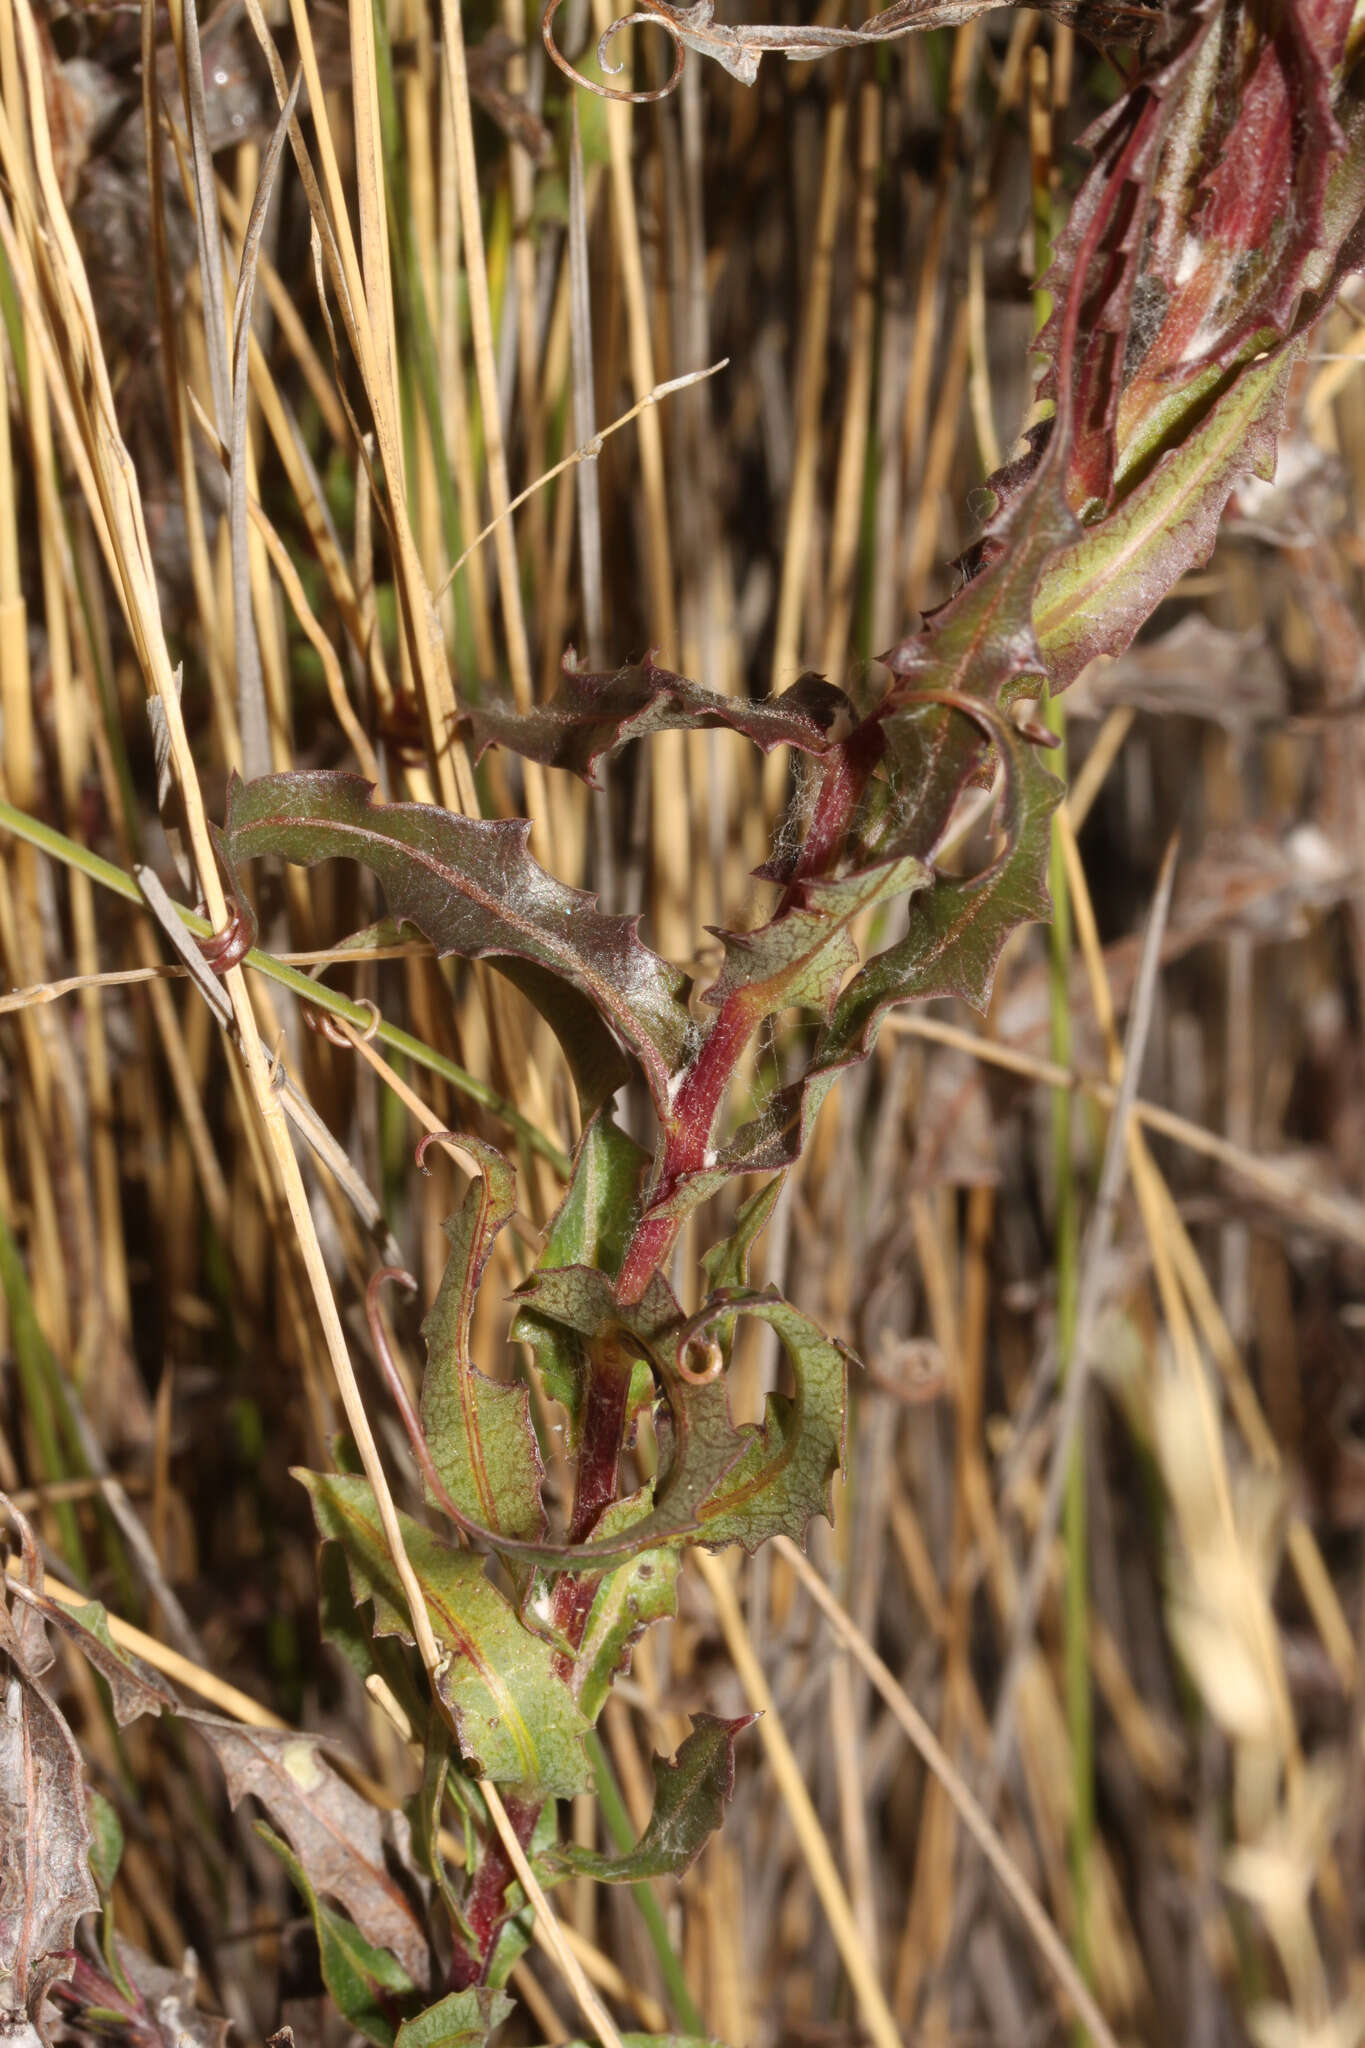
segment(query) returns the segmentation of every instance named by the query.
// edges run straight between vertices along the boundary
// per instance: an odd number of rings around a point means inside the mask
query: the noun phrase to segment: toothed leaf
[[[607,1883],[627,1883],[665,1876],[677,1876],[689,1869],[708,1839],[722,1824],[724,1808],[733,1794],[735,1770],[734,1746],[737,1737],[758,1718],[752,1714],[729,1720],[697,1713],[692,1729],[673,1759],[653,1758],[654,1800],[649,1822],[634,1850],[619,1856],[607,1856],[576,1845],[563,1845],[550,1854],[551,1865]]]
[[[218,843],[230,874],[264,853],[306,865],[337,857],[357,860],[378,877],[394,916],[418,927],[440,953],[507,962],[513,979],[519,962],[531,969],[526,991],[558,1029],[556,1006],[545,994],[544,974],[567,985],[571,993],[564,1035],[570,1045],[602,1029],[640,1062],[656,1103],[666,1113],[669,1078],[684,1056],[690,1027],[685,976],[641,943],[636,918],[603,914],[592,896],[556,881],[528,853],[526,820],[477,821],[427,805],[375,803],[371,784],[347,772],[299,772],[263,776],[248,785],[233,777]]]
[[[586,673],[571,666],[569,656],[554,697],[525,714],[487,699],[463,713],[478,755],[493,744],[545,765],[570,770],[592,783],[598,760],[609,758],[631,741],[660,731],[725,727],[742,734],[766,751],[782,743],[815,755],[823,752],[852,709],[844,693],[817,676],[804,677],[776,699],[756,701],[719,695],[656,665],[651,659],[604,674]]]
[[[406,2021],[398,2028],[395,2048],[483,2048],[489,2037],[514,2011],[513,2001],[504,1993],[485,1986],[477,1986],[463,1991],[451,1993],[412,2020]]]
[[[480,1160],[482,1172],[472,1181],[457,1211],[444,1225],[450,1251],[437,1298],[422,1327],[429,1355],[422,1389],[421,1420],[434,1463],[448,1494],[464,1515],[495,1534],[534,1539],[544,1531],[545,1519],[541,1498],[542,1469],[525,1384],[498,1383],[477,1370],[470,1355],[470,1333],[475,1300],[493,1243],[515,1207],[515,1175],[496,1149],[468,1136],[462,1141]]]
[[[385,1852],[385,1818],[326,1762],[315,1739],[288,1731],[250,1727],[196,1713],[195,1724],[218,1758],[234,1810],[246,1793],[260,1801],[289,1842],[312,1890],[342,1906],[370,1942],[392,1953],[415,1982],[422,1979],[429,1965],[427,1938],[403,1890],[389,1870]]]
[[[489,1581],[478,1553],[453,1549],[406,1516],[399,1515],[404,1545],[425,1599],[429,1621],[444,1658],[436,1683],[456,1728],[464,1764],[471,1775],[533,1787],[544,1797],[566,1797],[585,1786],[589,1775],[581,1739],[588,1725],[556,1671],[553,1648],[523,1627],[514,1607]],[[320,1535],[345,1550],[354,1599],[374,1601],[376,1631],[412,1640],[411,1621],[368,1483],[358,1478],[297,1471],[296,1475],[309,1490]]]

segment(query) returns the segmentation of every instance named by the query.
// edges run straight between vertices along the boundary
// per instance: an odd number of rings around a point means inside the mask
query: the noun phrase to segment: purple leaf
[[[528,855],[526,820],[477,821],[424,804],[376,804],[370,783],[348,773],[298,771],[231,783],[219,845],[230,874],[261,854],[272,853],[308,866],[335,856],[357,860],[379,878],[394,916],[417,926],[441,954],[490,959],[513,973],[523,962],[536,977],[526,991],[537,1001],[547,973],[579,998],[565,1032],[571,1038],[596,1029],[640,1061],[660,1115],[667,1115],[669,1079],[685,1055],[690,1031],[686,977],[645,946],[637,935],[638,918],[602,914],[591,895],[557,882]],[[545,1004],[550,1023],[558,1025],[552,1006]]]
[[[746,736],[766,752],[783,743],[810,754],[822,754],[851,724],[852,707],[843,692],[814,674],[805,676],[776,699],[759,701],[722,696],[657,666],[651,658],[608,674],[588,674],[573,667],[571,651],[555,696],[526,714],[492,701],[465,708],[463,716],[478,756],[495,744],[541,764],[570,770],[592,784],[597,763],[631,741],[664,730],[727,728]]]

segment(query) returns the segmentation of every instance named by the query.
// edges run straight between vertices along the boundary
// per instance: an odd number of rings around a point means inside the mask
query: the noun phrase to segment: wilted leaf
[[[655,1795],[650,1821],[634,1850],[615,1858],[571,1844],[554,1851],[549,1861],[561,1868],[592,1877],[599,1882],[624,1883],[686,1872],[723,1819],[723,1808],[734,1792],[734,1744],[737,1736],[758,1717],[752,1714],[731,1720],[700,1714],[693,1717],[693,1728],[672,1759],[654,1758]]]
[[[526,714],[486,700],[462,713],[479,756],[494,744],[546,765],[570,770],[591,783],[598,760],[612,756],[631,741],[660,731],[724,727],[742,734],[766,751],[782,743],[815,755],[823,752],[850,718],[851,707],[843,692],[817,676],[804,677],[775,699],[758,701],[719,695],[657,666],[652,659],[605,674],[587,674],[571,666],[569,656],[555,696]]]
[[[314,1923],[323,1981],[342,2015],[355,2029],[382,2048],[393,2048],[403,2002],[416,1989],[402,1966],[389,1952],[368,1942],[352,1923],[317,1896],[300,1861],[285,1842],[264,1823],[257,1822],[256,1831],[284,1865],[307,1904]]]
[[[689,1035],[685,977],[640,942],[636,918],[605,915],[590,895],[557,882],[531,858],[525,846],[530,827],[525,820],[478,821],[422,804],[375,804],[370,783],[340,771],[267,775],[247,785],[234,778],[218,843],[230,874],[263,853],[308,865],[337,856],[357,860],[379,878],[395,916],[418,927],[441,954],[490,959],[516,976],[516,963],[526,962],[534,977],[524,984],[532,1000],[543,1001],[546,972],[577,996],[564,1035],[571,1041],[601,1027],[641,1063],[660,1114],[667,1114],[669,1078],[684,1056]],[[559,1028],[553,1005],[544,1003],[549,1022]]]
[[[423,1981],[429,1968],[428,1941],[413,1909],[385,1863],[384,1817],[325,1761],[314,1738],[287,1731],[247,1727],[199,1713],[193,1720],[218,1757],[234,1809],[246,1792],[258,1799],[287,1837],[314,1891],[342,1905],[368,1940],[394,1953],[414,1982]]]
[[[441,1480],[459,1511],[492,1533],[531,1539],[538,1537],[546,1524],[540,1493],[542,1471],[525,1384],[496,1383],[475,1368],[470,1353],[470,1334],[475,1299],[494,1240],[512,1214],[515,1203],[515,1176],[502,1155],[475,1138],[462,1141],[479,1158],[483,1170],[471,1183],[458,1210],[444,1225],[451,1249],[437,1299],[422,1326],[429,1353],[420,1402],[423,1429]]]
[[[44,1594],[37,1603],[45,1620],[71,1638],[109,1686],[116,1720],[122,1726],[144,1714],[158,1714],[164,1709],[180,1711],[180,1703],[172,1689],[150,1666],[114,1641],[105,1609],[95,1600],[81,1604],[59,1602]]]
[[[70,1949],[78,1920],[100,1902],[88,1861],[91,1839],[80,1754],[70,1729],[30,1662],[34,1647],[30,1631],[22,1643],[6,1607],[0,1602],[0,2015],[22,2015],[37,2026],[47,1988],[67,1970],[62,1953]]]
[[[196,1979],[191,1975],[159,1965],[129,1942],[116,1938],[115,1947],[118,1966],[133,1992],[137,2005],[163,2048],[225,2048],[231,2025],[229,2019],[201,2010],[196,2001]]]
[[[196,2002],[197,1981],[193,1975],[159,1966],[132,1944],[115,1935],[104,1942],[108,1974],[79,1952],[69,1959],[69,1975],[53,1987],[53,1997],[67,2022],[67,2033],[78,2039],[113,2036],[133,2048],[225,2048],[230,2021],[200,2009]]]
[[[532,1785],[544,1796],[568,1796],[584,1787],[589,1775],[581,1739],[587,1724],[556,1671],[553,1648],[523,1627],[514,1608],[484,1575],[483,1558],[469,1550],[454,1550],[407,1517],[399,1515],[405,1547],[424,1594],[431,1626],[446,1658],[438,1675],[438,1688],[454,1722],[467,1769],[498,1782]],[[369,1484],[356,1478],[295,1471],[311,1495],[320,1535],[344,1548],[356,1601],[374,1599],[377,1632],[412,1638],[405,1600],[386,1546]]]
[[[482,2048],[489,2036],[513,2011],[513,2002],[505,1993],[482,1986],[449,1994],[415,2018],[404,2022],[398,2029],[395,2048]]]
[[[793,61],[808,61],[838,50],[885,43],[913,32],[961,24],[987,11],[987,0],[895,0],[860,26],[757,24],[732,25],[716,21],[713,0],[693,0],[693,4],[674,6],[663,0],[650,0],[638,18],[663,24],[680,47],[711,59],[742,84],[753,84],[764,54],[781,54]],[[1046,12],[1084,28],[1091,36],[1130,39],[1148,18],[1148,9],[1136,0],[1048,0]],[[550,27],[561,0],[547,0],[541,21],[551,53],[572,78],[575,74],[557,54]]]
[[[1236,633],[1218,626],[1201,613],[1190,613],[1160,637],[1148,637],[1113,663],[1096,665],[1082,685],[1092,706],[1101,711],[1115,705],[1132,705],[1160,717],[1187,716],[1215,721],[1230,732],[1246,735],[1256,726],[1285,716],[1287,685],[1282,665],[1259,627]]]

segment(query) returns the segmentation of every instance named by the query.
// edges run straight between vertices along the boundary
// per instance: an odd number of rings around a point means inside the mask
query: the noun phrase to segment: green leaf
[[[1058,685],[1071,681],[1095,655],[1122,653],[1165,595],[1182,576],[1208,559],[1228,497],[1240,478],[1252,473],[1272,476],[1288,381],[1305,344],[1294,342],[1238,374],[1192,430],[1165,454],[1112,513],[1059,553],[1042,576],[1034,609],[1035,626],[1048,671]]]
[[[567,1191],[547,1233],[537,1270],[587,1266],[613,1276],[619,1269],[638,1204],[648,1160],[643,1150],[617,1126],[605,1108],[587,1123],[580,1138]],[[510,1339],[524,1341],[533,1349],[547,1393],[568,1411],[570,1449],[576,1445],[585,1367],[583,1334],[570,1326],[538,1314],[523,1298],[510,1328]]]
[[[91,1834],[89,1853],[91,1874],[106,1906],[116,1878],[124,1847],[124,1834],[117,1811],[105,1796],[92,1787],[86,1787],[86,1802]]]
[[[767,1180],[739,1209],[733,1233],[702,1254],[701,1263],[707,1281],[708,1293],[747,1286],[753,1247],[770,1220],[785,1182],[785,1174],[779,1173]],[[718,1319],[711,1332],[727,1365],[731,1355],[737,1318],[732,1315]]]
[[[760,1116],[741,1128],[720,1156],[717,1173],[779,1169],[797,1158],[826,1094],[841,1073],[870,1055],[888,1010],[904,1002],[954,994],[985,1010],[1001,948],[1019,925],[1046,917],[1050,908],[1046,884],[1052,816],[1062,796],[1062,786],[1044,767],[1037,748],[1004,715],[963,696],[933,708],[966,727],[970,720],[992,733],[1006,774],[1000,820],[1005,842],[995,859],[977,875],[964,878],[936,874],[932,886],[913,897],[905,937],[871,959],[844,988],[804,1076],[775,1094]]]
[[[710,1292],[747,1285],[753,1248],[771,1218],[784,1184],[784,1177],[778,1176],[768,1180],[740,1207],[732,1234],[715,1244],[702,1254],[701,1263]]]
[[[544,1548],[543,1555],[585,1573],[605,1562],[690,1538],[718,1548],[736,1541],[751,1549],[777,1532],[801,1540],[812,1515],[829,1513],[829,1485],[842,1460],[846,1390],[845,1353],[776,1293],[733,1288],[713,1294],[694,1318],[682,1319],[666,1282],[655,1273],[640,1303],[622,1304],[605,1276],[581,1268],[533,1276],[526,1289],[540,1312],[590,1335],[614,1329],[638,1343],[650,1362],[665,1399],[656,1412],[661,1464],[650,1507],[580,1545]],[[735,1315],[752,1315],[775,1327],[793,1369],[795,1395],[770,1395],[762,1425],[734,1426],[722,1375],[699,1381],[685,1361],[716,1325],[732,1321]]]
[[[695,1530],[700,1507],[743,1454],[747,1440],[733,1428],[723,1386],[717,1381],[704,1386],[690,1386],[678,1371],[674,1354],[676,1339],[686,1328],[675,1296],[661,1274],[654,1273],[640,1301],[623,1305],[606,1275],[588,1268],[578,1267],[533,1274],[520,1291],[541,1316],[592,1340],[612,1336],[638,1347],[664,1391],[668,1405],[667,1456],[653,1490],[653,1507],[628,1524],[583,1544],[546,1549],[546,1559],[586,1569],[606,1559],[632,1556],[655,1545],[676,1540]]]
[[[587,1723],[556,1670],[556,1651],[522,1625],[512,1604],[486,1579],[483,1558],[469,1550],[455,1550],[406,1516],[399,1515],[404,1545],[425,1598],[430,1624],[444,1654],[436,1685],[455,1726],[465,1767],[474,1775],[534,1788],[543,1797],[565,1797],[584,1788],[589,1775],[581,1739]],[[345,1550],[355,1600],[374,1599],[377,1632],[413,1638],[403,1593],[385,1543],[371,1488],[361,1479],[295,1471],[310,1493],[320,1535]]]
[[[713,1832],[721,1826],[724,1807],[734,1792],[734,1744],[737,1736],[758,1717],[752,1714],[731,1720],[700,1714],[693,1717],[693,1728],[673,1759],[654,1758],[655,1796],[649,1823],[636,1848],[622,1856],[612,1857],[574,1845],[565,1845],[550,1854],[551,1865],[609,1883],[627,1883],[656,1877],[680,1875],[690,1867]]]
[[[580,1706],[589,1722],[596,1722],[617,1674],[628,1669],[633,1645],[652,1623],[675,1615],[679,1554],[675,1548],[663,1547],[643,1550],[600,1577],[577,1650],[574,1682]],[[650,1510],[652,1493],[648,1490],[612,1505],[600,1516],[595,1535],[608,1538],[624,1530]]]
[[[1181,576],[1208,558],[1228,496],[1241,476],[1272,474],[1287,385],[1313,327],[1359,261],[1365,209],[1365,138],[1357,84],[1345,65],[1354,16],[1350,0],[1329,0],[1287,32],[1246,0],[1173,14],[1152,44],[1143,74],[1082,140],[1092,153],[1047,281],[1059,305],[1039,343],[1049,362],[1039,396],[1055,402],[1064,383],[1073,431],[1063,459],[1066,496],[1086,519],[1085,529],[1049,566],[1040,584],[1034,622],[1053,682],[1064,685],[1097,653],[1119,654]],[[997,498],[1007,503],[1034,472],[1036,453],[992,479]],[[1067,308],[1079,302],[1082,316],[1070,363],[1062,364]]]
[[[541,1497],[542,1469],[525,1385],[495,1382],[476,1369],[470,1355],[470,1333],[475,1300],[493,1243],[515,1207],[515,1176],[497,1150],[469,1136],[461,1142],[480,1159],[483,1171],[471,1183],[458,1210],[444,1225],[451,1249],[437,1298],[422,1327],[429,1354],[420,1403],[422,1424],[439,1476],[459,1511],[492,1533],[527,1539],[536,1539],[546,1527]]]
[[[774,1327],[793,1371],[794,1395],[769,1394],[764,1419],[757,1431],[747,1430],[745,1454],[699,1509],[699,1540],[711,1549],[737,1542],[750,1552],[777,1533],[802,1543],[811,1517],[830,1514],[830,1487],[843,1458],[846,1399],[846,1352],[780,1297],[735,1289],[716,1297],[689,1328],[703,1331],[718,1315],[750,1314]]]
[[[283,773],[229,785],[227,815],[217,841],[230,876],[259,855],[271,853],[308,866],[336,856],[356,860],[373,872],[385,890],[392,915],[421,929],[440,954],[489,959],[514,974],[518,961],[534,970],[527,989],[533,1000],[543,999],[545,972],[578,996],[565,1032],[570,1044],[601,1030],[640,1062],[660,1115],[667,1115],[669,1079],[684,1057],[690,1033],[686,977],[640,942],[636,918],[605,915],[590,895],[556,881],[528,855],[526,820],[474,820],[421,804],[376,804],[371,785],[355,775],[328,771]]]
[[[844,877],[810,879],[802,884],[804,907],[789,909],[750,933],[716,932],[725,949],[725,960],[715,983],[704,992],[703,1001],[718,1007],[740,997],[754,1024],[787,1007],[807,1008],[827,1017],[846,974],[859,963],[851,927],[862,915],[899,896],[922,889],[931,881],[930,871],[915,857],[888,860]]]
[[[345,2021],[381,2048],[393,2048],[399,2019],[399,2002],[416,1989],[402,1965],[387,1951],[368,1942],[349,1920],[322,1901],[314,1890],[305,1871],[290,1847],[263,1822],[257,1822],[255,1831],[281,1861],[309,1908],[317,1938],[322,1979]]]
[[[422,1782],[416,1794],[405,1805],[411,1830],[413,1854],[417,1867],[432,1879],[438,1889],[454,1926],[472,1940],[440,1846],[444,1800],[451,1778],[453,1743],[450,1731],[434,1699],[428,1703],[422,1752]],[[472,1860],[475,1845],[468,1809],[464,1809],[466,1861]]]
[[[514,2009],[513,2002],[505,1993],[481,1985],[449,1994],[414,2019],[406,2021],[398,2028],[395,2048],[482,2048],[492,2032],[508,2018]]]

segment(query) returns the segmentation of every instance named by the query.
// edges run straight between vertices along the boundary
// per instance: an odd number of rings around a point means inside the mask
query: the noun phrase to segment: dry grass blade
[[[1174,839],[1166,849],[1146,927],[1136,989],[1123,1049],[1123,1065],[1090,1220],[1083,1240],[1080,1293],[1072,1361],[1061,1390],[1041,1513],[1015,1610],[1011,1635],[996,1701],[989,1762],[982,1802],[988,1813],[999,1795],[1015,1733],[1014,1713],[1018,1681],[1035,1632],[1061,1514],[1066,1473],[1086,1397],[1095,1327],[1105,1288],[1105,1259],[1113,1238],[1119,1196],[1128,1164],[1130,1118],[1152,1021],[1163,939],[1173,891],[1178,844]]]
[[[234,655],[237,663],[244,774],[251,776],[268,772],[272,762],[264,684],[252,610],[247,531],[248,496],[247,435],[249,385],[248,358],[258,259],[267,216],[302,81],[302,71],[298,71],[275,126],[262,163],[259,184],[244,234],[232,322],[232,366],[229,450],[229,511],[233,566]],[[187,0],[187,22],[193,18],[193,0]]]
[[[777,1547],[827,1619],[839,1639],[869,1677],[916,1751],[945,1789],[964,1824],[1024,1922],[1080,2022],[1098,2048],[1117,2048],[1116,2038],[1056,1928],[1023,1876],[986,1812],[894,1675],[826,1586],[803,1553],[786,1538],[778,1538]]]
[[[33,1959],[0,1926],[0,1982],[66,1967],[39,2019],[76,2048],[145,2048],[170,2009],[188,2048],[222,2048],[217,2000],[245,2039],[490,2028],[531,2040],[907,2041],[1354,2044],[1365,1815],[1360,1573],[1365,1511],[1361,630],[1365,295],[1349,270],[1365,147],[1349,0],[999,11],[956,0],[748,24],[654,0],[622,23],[604,0],[532,10],[406,0],[75,7],[0,0],[0,1483],[33,1524],[10,1541],[0,1637],[47,1693],[80,1884],[88,1804],[102,1902],[61,1958]],[[148,1711],[114,1731],[98,1674],[156,1693],[146,1666],[295,1765],[295,1817],[320,1731],[353,1753],[376,1898],[260,1852],[211,1769]],[[435,909],[448,955],[397,926],[406,833],[453,835]],[[576,981],[486,956],[484,886]],[[38,1558],[109,1604],[103,1626],[37,1599]],[[222,974],[239,888],[272,941]],[[0,1754],[0,1800],[31,1846],[40,1806]],[[1011,695],[1044,668],[1057,753]],[[387,1267],[416,1282],[388,1322],[362,1320]],[[28,1667],[40,1618],[61,1654],[41,1678]]]

